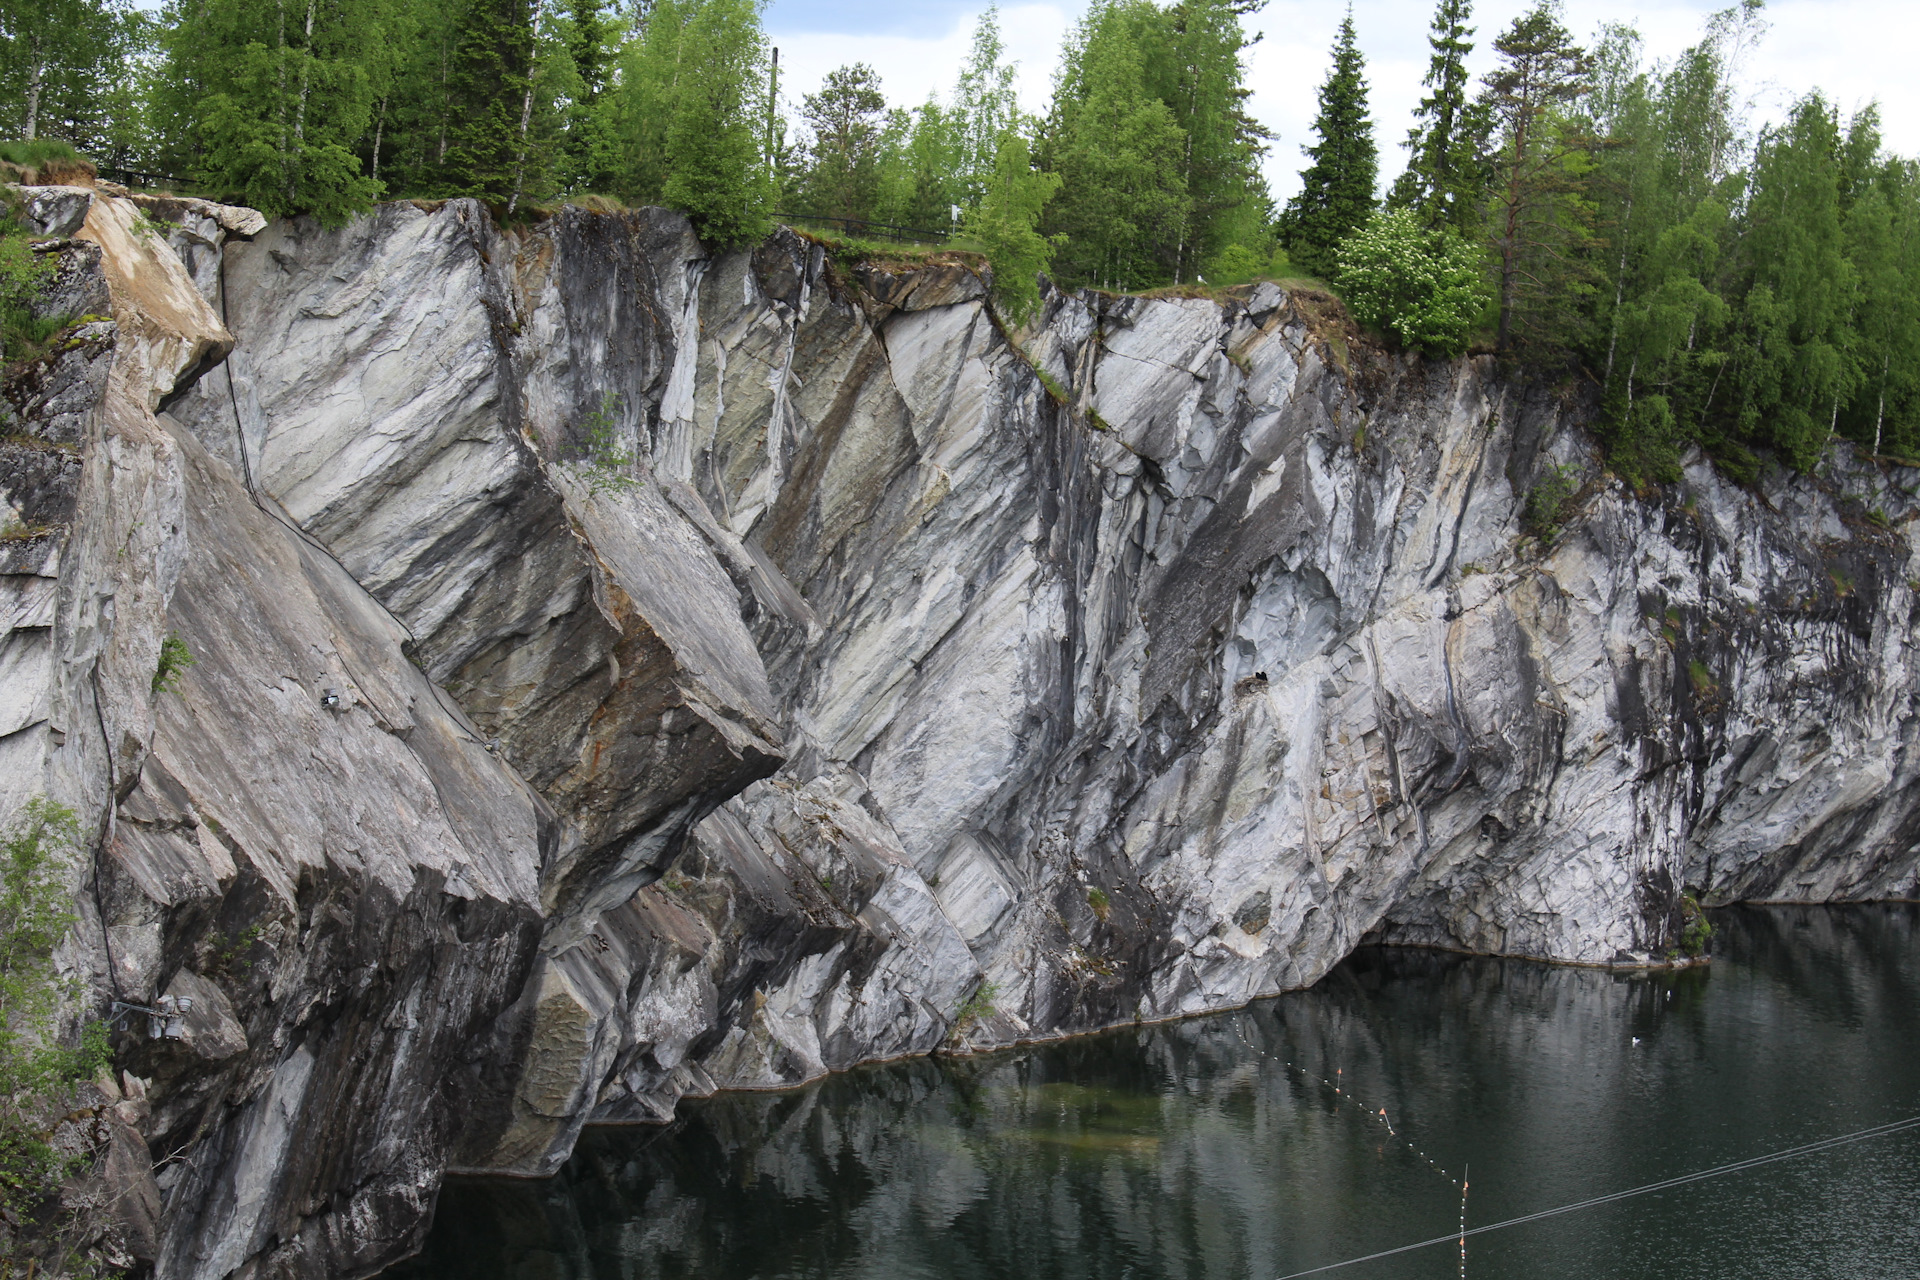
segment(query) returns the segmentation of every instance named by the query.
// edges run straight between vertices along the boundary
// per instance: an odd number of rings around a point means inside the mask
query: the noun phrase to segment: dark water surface
[[[487,1279],[828,1277],[867,1280],[1262,1280],[1446,1233],[1458,1226],[1459,1189],[1367,1114],[1384,1108],[1395,1129],[1452,1173],[1471,1165],[1470,1223],[1489,1223],[1920,1113],[1920,906],[1737,909],[1719,913],[1712,967],[1647,977],[1414,951],[1361,951],[1315,988],[1238,1012],[959,1061],[918,1060],[848,1073],[790,1093],[729,1095],[686,1105],[673,1127],[590,1130],[560,1177],[546,1182],[460,1181],[446,1187],[427,1253],[390,1276]],[[1764,1280],[1920,1277],[1920,1131],[1911,1131],[1470,1239],[1467,1274],[1477,1280]],[[1458,1248],[1444,1246],[1329,1272],[1353,1280],[1457,1277]],[[1320,1083],[1336,1071],[1359,1107]]]

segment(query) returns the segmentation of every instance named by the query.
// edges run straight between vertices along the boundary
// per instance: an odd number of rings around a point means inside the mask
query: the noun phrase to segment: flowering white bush
[[[1487,302],[1476,250],[1453,235],[1425,231],[1410,210],[1377,210],[1365,225],[1339,246],[1337,284],[1352,316],[1361,323],[1384,332],[1406,347],[1417,347],[1435,355],[1454,356],[1464,351],[1469,330]]]

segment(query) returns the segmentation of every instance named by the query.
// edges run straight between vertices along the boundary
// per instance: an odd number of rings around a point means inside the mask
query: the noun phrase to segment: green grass
[[[0,159],[24,168],[40,168],[50,160],[87,161],[70,144],[62,140],[45,138],[30,140],[0,141]]]

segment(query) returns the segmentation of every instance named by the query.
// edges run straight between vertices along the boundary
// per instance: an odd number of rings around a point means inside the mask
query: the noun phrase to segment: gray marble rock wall
[[[1271,284],[1215,300],[1054,294],[1026,330],[1006,333],[966,260],[846,265],[788,230],[749,250],[709,255],[674,214],[578,211],[505,233],[473,202],[387,205],[336,230],[177,200],[146,205],[174,233],[138,235],[125,199],[39,196],[86,244],[115,315],[4,396],[59,466],[5,454],[7,501],[49,530],[7,545],[5,661],[33,674],[0,697],[7,802],[47,791],[87,814],[94,846],[71,963],[104,1000],[192,988],[217,1015],[185,1045],[123,1045],[120,1080],[162,1171],[162,1277],[365,1275],[413,1248],[447,1169],[550,1173],[588,1121],[665,1120],[683,1095],[788,1085],[861,1062],[1198,1013],[1311,983],[1365,938],[1596,964],[1659,963],[1677,946],[1681,894],[1813,901],[1914,895],[1914,473],[1834,450],[1819,475],[1737,488],[1696,462],[1680,485],[1638,496],[1604,473],[1573,409],[1502,382],[1488,360],[1432,364],[1381,354]],[[1529,527],[1526,498],[1557,467],[1578,487],[1556,538]],[[174,694],[148,687],[165,634],[195,653]]]

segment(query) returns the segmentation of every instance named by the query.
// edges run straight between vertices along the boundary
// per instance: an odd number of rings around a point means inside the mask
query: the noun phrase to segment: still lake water
[[[1710,968],[1640,976],[1408,950],[1362,950],[1314,988],[1231,1013],[962,1060],[915,1060],[847,1073],[799,1090],[687,1102],[672,1127],[589,1130],[561,1175],[547,1182],[464,1180],[446,1186],[426,1253],[387,1275],[415,1280],[775,1280],[1263,1280],[1447,1233],[1458,1227],[1459,1188],[1443,1174],[1471,1166],[1468,1223],[1488,1223],[1920,1114],[1920,904],[1827,908],[1741,908],[1714,913],[1716,958]],[[1920,1129],[1469,1239],[1466,1274],[1476,1280],[1763,1280],[1920,1278]],[[1442,1280],[1459,1275],[1458,1247],[1445,1245],[1326,1273],[1351,1280]]]

